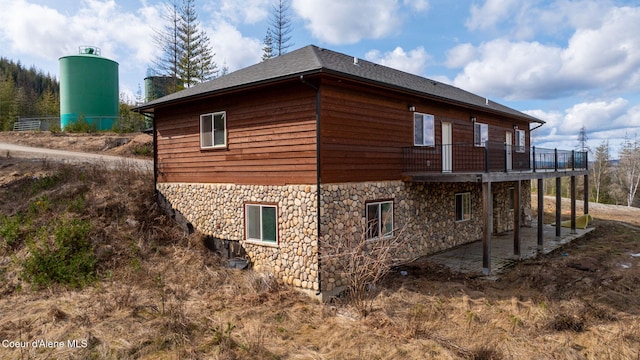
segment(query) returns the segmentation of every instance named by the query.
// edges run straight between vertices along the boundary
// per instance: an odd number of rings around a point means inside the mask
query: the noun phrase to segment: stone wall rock
[[[318,232],[317,217],[317,187],[313,185],[298,185],[276,186],[221,184],[167,183],[157,183],[157,189],[171,205],[173,209],[190,221],[195,229],[206,235],[225,240],[239,241],[257,271],[271,273],[283,283],[309,290],[319,290],[317,253],[317,241]],[[273,244],[245,240],[244,203],[277,204],[278,228],[278,244]]]

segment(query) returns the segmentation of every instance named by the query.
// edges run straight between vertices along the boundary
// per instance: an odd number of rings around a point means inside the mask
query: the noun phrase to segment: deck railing
[[[515,146],[496,142],[488,142],[481,146],[470,144],[458,144],[427,146],[418,146],[403,148],[403,171],[413,173],[427,172],[440,173],[478,173],[524,171],[553,171],[586,170],[588,165],[587,153],[580,151]]]

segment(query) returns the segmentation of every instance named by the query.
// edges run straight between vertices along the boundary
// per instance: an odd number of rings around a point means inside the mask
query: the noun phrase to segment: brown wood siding
[[[159,182],[225,183],[279,185],[290,184],[315,184],[317,179],[316,172],[316,150],[315,91],[301,83],[291,83],[233,95],[217,96],[167,108],[156,109],[157,142]],[[201,149],[199,129],[201,114],[226,110],[227,149]]]
[[[474,130],[471,116],[475,117],[477,122],[488,124],[490,143],[505,144],[505,132],[510,131],[513,135],[514,125],[526,130],[526,145],[529,146],[529,124],[525,121],[512,119],[409,95],[385,91],[345,81],[334,81],[330,79],[322,82],[321,93],[320,137],[321,141],[320,149],[321,177],[323,183],[393,180],[400,180],[403,167],[402,158],[402,148],[413,146],[413,112],[409,111],[409,105],[415,106],[417,112],[435,115],[435,142],[438,147],[442,144],[442,122],[452,123],[452,142],[456,148],[453,159],[454,171],[463,171],[479,161],[484,161],[484,147],[473,147],[474,137]],[[501,161],[496,166],[504,163],[504,157],[492,151],[493,161]],[[514,162],[523,155],[514,153]]]

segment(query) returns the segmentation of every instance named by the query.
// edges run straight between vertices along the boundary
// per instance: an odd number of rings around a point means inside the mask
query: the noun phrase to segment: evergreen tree
[[[0,71],[0,130],[10,130],[16,115],[14,103],[15,103],[15,84],[12,76],[4,75]]]
[[[263,43],[264,45],[262,51],[263,49],[262,61],[264,61],[268,59],[273,58],[273,37],[270,29],[267,29],[267,33],[264,38]]]
[[[265,37],[265,46],[266,48],[270,36],[271,48],[269,52],[265,51],[263,58],[263,60],[265,55],[271,54],[271,57],[279,56],[287,52],[287,49],[293,45],[290,41],[291,39],[292,25],[290,17],[290,6],[287,0],[278,0],[277,4],[272,5],[269,22],[269,28]]]
[[[180,55],[177,74],[187,88],[197,83],[209,80],[215,76],[217,71],[217,66],[213,60],[214,53],[210,47],[210,42],[208,36],[200,28],[195,9],[195,0],[184,0],[181,10],[178,31]]]
[[[181,90],[183,86],[179,79],[178,71],[179,63],[181,56],[181,51],[179,34],[180,16],[180,8],[178,0],[173,0],[169,3],[165,3],[165,12],[162,18],[166,23],[162,30],[156,32],[154,39],[157,46],[162,50],[160,57],[154,60],[155,69],[152,71],[147,71],[147,76],[156,75],[169,76],[171,79],[169,86],[168,93],[172,93]]]

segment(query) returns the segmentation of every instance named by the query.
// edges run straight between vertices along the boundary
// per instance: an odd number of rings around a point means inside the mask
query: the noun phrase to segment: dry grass
[[[640,259],[630,255],[640,253],[640,231],[595,216],[598,228],[586,237],[542,258],[519,263],[496,282],[452,273],[428,263],[414,262],[405,277],[393,271],[385,278],[366,318],[352,315],[341,306],[320,304],[264,275],[221,267],[219,260],[203,246],[199,236],[184,237],[157,209],[152,200],[151,177],[126,168],[111,171],[100,167],[79,169],[46,164],[45,173],[68,172],[65,181],[36,195],[13,191],[32,181],[21,177],[0,189],[0,209],[4,215],[26,210],[35,197],[45,193],[51,203],[84,194],[85,208],[72,214],[90,219],[96,224],[92,237],[99,258],[98,281],[79,291],[56,285],[34,290],[20,276],[19,260],[28,255],[21,245],[4,250],[0,257],[0,341],[49,341],[86,340],[86,348],[0,348],[2,359],[311,359],[638,359],[640,346]],[[597,264],[597,271],[583,271],[569,263]],[[70,216],[55,205],[44,216]]]

